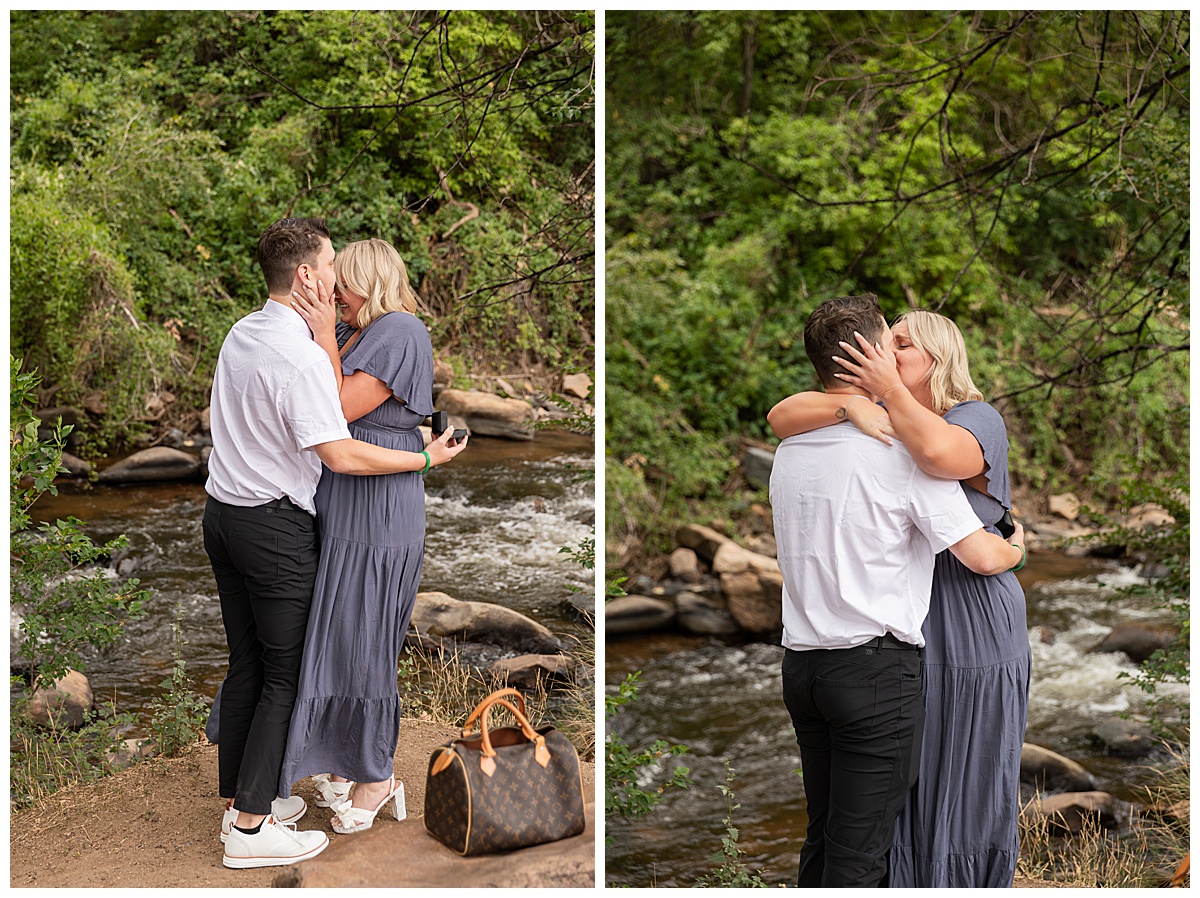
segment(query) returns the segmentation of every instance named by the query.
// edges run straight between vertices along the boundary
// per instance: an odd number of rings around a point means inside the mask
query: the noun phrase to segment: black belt
[[[307,510],[295,503],[285,494],[278,499],[270,501],[258,507],[265,508],[271,508],[283,510],[291,510],[309,513]]]
[[[885,634],[865,643],[862,647],[869,647],[879,649],[910,650],[920,650],[919,646],[900,640],[890,633]]]

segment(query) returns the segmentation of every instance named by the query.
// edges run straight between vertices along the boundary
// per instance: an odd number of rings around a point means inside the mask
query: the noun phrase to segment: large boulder
[[[1065,793],[1049,796],[1039,796],[1027,806],[1025,813],[1041,815],[1048,818],[1052,826],[1078,834],[1089,820],[1105,828],[1111,828],[1119,825],[1128,817],[1127,808],[1112,795],[1099,791]]]
[[[698,557],[694,550],[686,547],[679,547],[672,552],[668,560],[671,576],[686,583],[693,584],[699,582],[701,575]]]
[[[1032,785],[1042,791],[1061,791],[1080,792],[1094,790],[1097,784],[1095,778],[1077,763],[1046,748],[1029,743],[1024,743],[1022,749],[1020,772],[1021,781]]]
[[[534,418],[532,405],[524,400],[503,398],[484,392],[447,389],[439,393],[436,403],[437,409],[465,418],[469,430],[474,434],[524,440],[533,440],[533,432],[530,426]]]
[[[756,489],[768,488],[774,459],[774,451],[757,447],[751,447],[745,450],[742,462],[743,474],[750,486]]]
[[[1130,509],[1124,525],[1129,528],[1153,528],[1163,526],[1173,525],[1177,522],[1163,507],[1153,503],[1148,503]]]
[[[1157,650],[1169,646],[1175,638],[1178,632],[1174,625],[1168,622],[1144,622],[1130,621],[1119,624],[1099,643],[1088,651],[1091,653],[1108,653],[1123,652],[1133,661],[1139,664],[1147,659]]]
[[[74,477],[87,477],[91,474],[92,467],[90,463],[76,456],[63,451],[61,458],[61,465],[67,469],[67,476]]]
[[[1051,513],[1059,516],[1071,522],[1075,522],[1079,518],[1080,508],[1080,501],[1072,492],[1049,497],[1049,509]]]
[[[517,657],[500,659],[490,664],[487,668],[509,687],[533,689],[541,682],[545,683],[550,680],[570,681],[570,665],[562,654],[526,654]]]
[[[98,482],[110,484],[188,480],[199,476],[201,469],[200,461],[197,457],[183,451],[160,446],[140,451],[99,472]]]
[[[590,376],[585,373],[574,373],[563,376],[562,392],[565,394],[573,395],[580,399],[587,399],[592,383]],[[513,395],[511,389],[508,395]]]
[[[718,574],[730,614],[742,629],[758,635],[774,635],[782,631],[782,575],[775,559],[752,552],[729,540],[719,548],[713,559],[713,571]]]
[[[689,632],[704,635],[730,635],[739,632],[738,625],[724,605],[710,598],[690,592],[681,592],[675,598],[677,618],[680,626]]]
[[[1116,717],[1110,717],[1100,722],[1093,730],[1093,736],[1104,745],[1109,754],[1124,757],[1141,757],[1150,753],[1158,744],[1148,723]]]
[[[417,593],[410,626],[419,633],[466,642],[479,642],[544,654],[554,654],[561,650],[562,644],[546,627],[515,611],[496,604],[456,600],[445,593],[435,592]]]
[[[628,595],[611,600],[604,605],[605,633],[611,635],[646,632],[665,628],[674,622],[676,612],[673,603],[662,599],[638,595]]]
[[[87,713],[92,709],[93,694],[87,677],[76,671],[68,671],[63,677],[48,685],[40,682],[36,685],[28,706],[28,713],[31,720],[38,725],[49,726],[53,720],[54,726],[76,729],[83,726]]]
[[[678,546],[689,548],[693,550],[706,561],[711,562],[722,545],[731,542],[729,538],[711,528],[702,525],[686,524],[677,529],[675,536],[675,541]]]

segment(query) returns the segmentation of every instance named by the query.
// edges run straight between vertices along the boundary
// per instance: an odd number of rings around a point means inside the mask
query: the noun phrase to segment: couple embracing
[[[768,420],[781,442],[769,484],[783,587],[783,693],[800,749],[809,823],[797,874],[799,886],[1011,887],[1018,855],[1019,767],[1027,712],[1030,660],[1023,593],[1014,573],[1025,564],[1024,530],[1010,522],[1006,428],[969,378],[964,340],[952,321],[930,312],[909,312],[888,329],[874,294],[827,300],[811,314],[804,328],[805,349],[827,392],[795,394],[773,408]]]
[[[235,323],[222,345],[212,387],[208,497],[204,518],[204,542],[217,584],[229,650],[229,669],[209,719],[208,737],[218,743],[219,793],[227,802],[220,829],[226,868],[249,868],[292,864],[319,854],[329,843],[324,831],[294,828],[308,808],[302,797],[289,795],[293,782],[316,775],[319,805],[333,808],[333,831],[348,834],[371,827],[377,813],[389,805],[397,819],[403,819],[403,788],[392,775],[400,718],[396,664],[417,591],[424,552],[424,473],[461,453],[467,440],[454,444],[452,428],[426,446],[418,426],[432,413],[433,356],[428,332],[413,313],[417,305],[402,260],[391,244],[378,240],[357,241],[336,252],[323,219],[291,218],[275,222],[261,236],[256,254],[270,295],[263,307]]]

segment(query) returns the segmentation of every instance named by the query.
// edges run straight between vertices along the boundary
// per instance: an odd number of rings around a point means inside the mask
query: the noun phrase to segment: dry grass
[[[1129,827],[1119,832],[1106,830],[1095,820],[1086,817],[1079,832],[1067,833],[1053,820],[1037,813],[1023,813],[1020,822],[1021,848],[1018,875],[1032,879],[1055,882],[1077,888],[1160,887],[1189,853],[1190,828],[1186,805],[1190,789],[1190,764],[1184,752],[1173,751],[1173,761],[1164,769],[1155,769],[1160,781],[1146,790],[1145,807],[1136,814]]]
[[[438,647],[428,648],[409,647],[401,660],[400,671],[405,716],[458,726],[462,725],[480,701],[490,693],[505,686],[504,680],[490,671],[465,664],[459,653]],[[556,689],[540,677],[534,688],[522,691],[526,707],[526,716],[534,727],[551,720],[570,739],[583,760],[593,758],[595,750],[595,679],[588,677],[582,683],[574,682]],[[589,665],[594,659],[594,650],[582,645],[569,656],[574,665]],[[496,727],[515,723],[507,710],[498,707],[490,719]]]

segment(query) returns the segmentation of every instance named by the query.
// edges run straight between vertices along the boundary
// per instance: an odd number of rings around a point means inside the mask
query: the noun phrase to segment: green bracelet
[[[426,462],[424,467],[420,473],[423,475],[429,471],[431,464],[431,458],[428,452],[423,449],[421,454],[425,455]]]
[[[1016,544],[1009,544],[1012,546],[1020,549],[1022,553],[1022,558],[1019,564],[1014,567],[1010,568],[1010,571],[1018,571],[1023,568],[1026,562],[1027,556],[1025,547],[1023,545],[1019,546]]]

